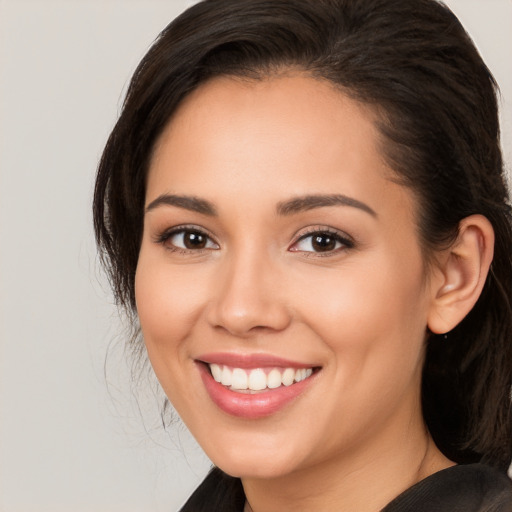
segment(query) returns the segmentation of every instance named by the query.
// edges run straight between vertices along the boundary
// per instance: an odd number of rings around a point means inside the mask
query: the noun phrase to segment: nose
[[[281,285],[283,278],[274,262],[253,251],[249,254],[226,260],[217,274],[215,290],[207,312],[208,321],[213,327],[224,330],[238,337],[249,337],[258,332],[272,332],[284,330],[291,321],[290,311],[283,297]]]

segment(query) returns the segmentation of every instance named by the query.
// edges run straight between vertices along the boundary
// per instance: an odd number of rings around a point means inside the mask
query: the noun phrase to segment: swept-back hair
[[[94,221],[97,239],[118,303],[135,312],[134,279],[142,235],[146,176],[155,142],[186,95],[209,78],[222,75],[260,79],[291,68],[336,85],[343,93],[376,109],[382,151],[400,183],[411,189],[417,199],[418,231],[426,262],[437,250],[456,240],[460,220],[472,214],[483,214],[492,223],[496,238],[494,259],[481,297],[466,318],[447,335],[429,335],[423,379],[423,408],[425,420],[440,450],[459,463],[482,461],[505,470],[511,462],[512,288],[512,247],[511,218],[500,147],[496,83],[461,24],[446,6],[434,0],[205,0],[185,11],[162,32],[133,75],[120,117],[108,141],[99,166],[94,199]]]

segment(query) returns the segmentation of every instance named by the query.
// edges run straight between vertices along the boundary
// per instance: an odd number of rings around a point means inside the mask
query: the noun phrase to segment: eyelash
[[[289,250],[296,252],[300,252],[308,257],[327,257],[339,254],[339,252],[354,248],[355,244],[353,240],[345,234],[331,228],[315,226],[300,235],[296,241],[292,244]],[[336,247],[332,250],[326,250],[325,252],[319,251],[307,251],[293,248],[299,244],[299,243],[315,236],[325,236],[332,239],[335,243],[340,245],[340,247]],[[313,240],[309,243],[313,244]]]
[[[328,257],[337,254],[341,251],[351,249],[355,246],[354,242],[351,238],[344,234],[331,228],[317,227],[313,227],[306,232],[301,234],[292,244],[288,250],[292,252],[299,252],[308,257]],[[219,246],[207,232],[195,226],[177,226],[166,230],[155,237],[155,242],[162,245],[169,251],[184,254],[194,253],[199,254],[211,250],[217,250]],[[335,245],[341,245],[331,250],[321,251],[311,251],[293,248],[314,235],[327,237],[334,241]],[[180,247],[169,243],[169,240],[176,235],[186,235],[187,233],[197,235],[206,239],[206,244],[214,245],[215,247],[188,248]],[[311,244],[315,243],[311,240]]]
[[[181,254],[199,253],[200,254],[206,251],[218,248],[218,245],[209,234],[202,229],[195,226],[178,226],[171,228],[164,231],[155,237],[155,242],[164,246],[168,250],[172,252],[177,252]],[[212,247],[196,248],[187,248],[179,247],[168,242],[174,236],[181,234],[188,234],[194,234],[203,237],[207,240],[206,243],[212,243],[217,247],[213,248]]]

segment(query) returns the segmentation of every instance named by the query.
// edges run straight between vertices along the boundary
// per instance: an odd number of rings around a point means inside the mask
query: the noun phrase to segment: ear
[[[493,256],[494,244],[494,231],[488,219],[481,215],[472,215],[462,220],[459,225],[459,233],[457,238],[450,248],[440,254],[438,261],[438,267],[432,278],[432,301],[427,320],[428,327],[433,333],[440,334],[448,332],[461,322],[474,306],[478,299],[485,283]]]

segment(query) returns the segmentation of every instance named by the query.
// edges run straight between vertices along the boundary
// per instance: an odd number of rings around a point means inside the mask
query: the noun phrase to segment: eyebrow
[[[188,196],[167,194],[162,194],[150,203],[145,209],[146,213],[164,205],[177,207],[196,212],[204,215],[213,216],[217,216],[217,211],[213,204],[206,200],[192,196]]]
[[[293,198],[287,201],[279,203],[277,207],[277,214],[285,216],[290,215],[313,209],[322,207],[341,206],[345,206],[357,208],[369,214],[374,217],[377,217],[377,213],[373,209],[363,202],[347,196],[338,194],[334,194],[330,195],[309,195]]]
[[[344,195],[336,194],[330,195],[309,195],[297,197],[277,204],[277,214],[284,216],[290,215],[317,208],[336,206],[347,206],[357,208],[377,218],[376,212],[371,207],[360,201]],[[188,196],[168,194],[162,194],[150,203],[145,209],[146,213],[164,205],[173,206],[185,209],[209,216],[217,216],[217,211],[214,205],[209,201],[192,196]]]

